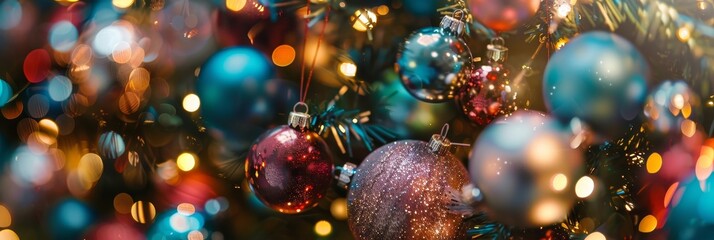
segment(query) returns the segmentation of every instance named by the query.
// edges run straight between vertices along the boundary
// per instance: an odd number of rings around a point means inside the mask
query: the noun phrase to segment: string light
[[[226,8],[231,11],[237,12],[242,10],[245,6],[247,1],[245,0],[226,0],[225,3]]]
[[[296,51],[295,50],[292,46],[288,45],[281,45],[274,49],[274,50],[272,54],[272,59],[273,63],[277,66],[284,67],[290,65],[294,60],[296,55]]]
[[[638,225],[638,230],[643,233],[648,233],[654,231],[656,228],[658,223],[657,219],[654,216],[650,215],[646,215],[640,222],[639,227]]]
[[[134,4],[134,0],[112,0],[112,3],[115,7],[120,8],[127,8]]]

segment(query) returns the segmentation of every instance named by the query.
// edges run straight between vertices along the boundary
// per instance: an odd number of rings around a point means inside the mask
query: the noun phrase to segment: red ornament
[[[282,213],[299,213],[318,205],[318,200],[323,197],[330,186],[332,178],[333,162],[327,146],[323,139],[316,133],[305,130],[296,129],[284,124],[262,135],[250,149],[246,163],[246,176],[253,190],[261,201],[271,208]]]
[[[497,43],[488,45],[488,62],[473,69],[468,69],[464,71],[461,78],[461,82],[456,95],[456,100],[457,104],[467,118],[477,125],[483,126],[488,124],[497,117],[511,113],[517,110],[516,99],[517,95],[509,78],[509,71],[502,63],[506,58],[507,48]]]
[[[519,26],[526,20],[530,18],[535,14],[539,7],[541,0],[469,0],[468,2],[472,15],[480,22],[487,27],[500,32],[509,31]]]
[[[483,65],[473,70],[465,72],[464,82],[457,95],[457,103],[467,118],[476,124],[481,126],[486,125],[494,119],[502,114],[502,108],[506,101],[505,96],[507,83],[502,80],[509,72],[500,66]]]

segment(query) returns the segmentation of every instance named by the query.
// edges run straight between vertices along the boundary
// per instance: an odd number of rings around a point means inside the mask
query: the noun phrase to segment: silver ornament
[[[483,131],[476,142],[469,156],[469,168],[472,180],[482,199],[479,206],[492,218],[505,224],[526,227],[550,225],[564,219],[575,201],[574,187],[577,180],[582,174],[582,154],[568,145],[568,137],[556,120],[534,111],[518,111],[511,116],[496,120]]]

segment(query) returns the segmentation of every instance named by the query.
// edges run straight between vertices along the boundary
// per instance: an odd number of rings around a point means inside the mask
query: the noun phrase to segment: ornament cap
[[[439,134],[434,134],[428,144],[430,151],[436,154],[441,155],[445,154],[449,151],[451,144],[451,143],[446,137]]]
[[[356,170],[357,166],[355,164],[351,163],[347,162],[349,163],[345,163],[342,167],[338,167],[336,168],[335,177],[338,181],[337,182],[338,186],[339,186],[345,189],[348,189],[353,177],[356,172]]]
[[[303,102],[299,102],[294,105],[293,110],[289,115],[288,121],[288,125],[293,128],[303,130],[303,129],[307,129],[309,126],[311,116],[308,113],[308,105]],[[297,110],[298,106],[304,106],[305,109],[304,112],[300,112]]]
[[[492,61],[499,62],[505,62],[507,58],[508,49],[509,48],[505,47],[505,42],[503,38],[499,37],[492,39],[490,44],[487,45],[487,50],[486,54],[488,59]]]
[[[463,22],[463,18],[465,14],[463,10],[458,10],[454,12],[453,16],[444,16],[442,19],[440,26],[442,29],[447,30],[453,33],[458,36],[462,35],[463,32],[465,27],[465,23]]]

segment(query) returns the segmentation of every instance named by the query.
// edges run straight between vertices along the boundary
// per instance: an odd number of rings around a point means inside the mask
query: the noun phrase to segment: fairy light
[[[188,112],[196,112],[200,107],[200,99],[196,94],[190,93],[192,94],[187,94],[184,98],[182,104],[183,108]]]
[[[322,220],[320,221],[319,221],[315,224],[314,229],[315,233],[320,236],[327,236],[332,233],[332,228],[331,224],[328,221]]]
[[[388,14],[389,12],[389,7],[385,5],[379,5],[381,6],[377,7],[377,14],[381,15],[383,16]]]
[[[353,77],[355,76],[357,71],[357,67],[354,63],[348,62],[344,62],[339,65],[339,73],[344,76],[347,77]]]
[[[677,36],[679,40],[683,42],[687,42],[691,36],[691,33],[689,28],[685,26],[681,27],[677,30]]]
[[[177,167],[181,170],[187,172],[192,170],[196,165],[196,159],[194,155],[193,154],[185,152],[178,156],[178,157],[176,161]]]
[[[594,190],[594,186],[595,186],[593,179],[587,176],[584,176],[577,181],[575,188],[576,195],[580,198],[585,198],[591,195]]]
[[[572,8],[572,6],[566,1],[568,0],[561,0],[560,2],[556,2],[556,15],[560,18],[565,18],[571,12]]]
[[[348,215],[347,206],[347,202],[345,198],[338,198],[333,201],[330,207],[330,211],[332,215],[335,219],[342,220],[343,220],[347,219]]]

